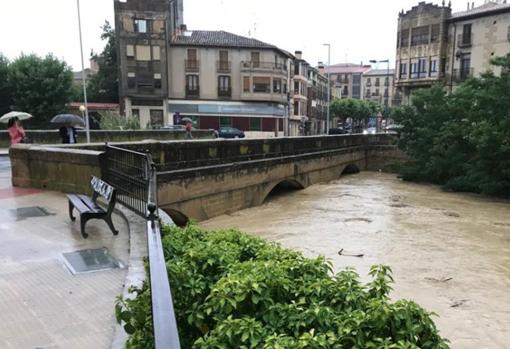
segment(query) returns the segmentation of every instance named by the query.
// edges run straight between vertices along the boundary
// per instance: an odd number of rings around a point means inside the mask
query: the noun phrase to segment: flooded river
[[[307,256],[324,255],[332,260],[337,271],[349,266],[355,267],[366,281],[369,267],[374,264],[387,264],[392,267],[396,284],[392,295],[394,299],[405,298],[414,300],[427,309],[440,315],[435,320],[443,336],[449,339],[453,348],[510,348],[510,202],[498,201],[474,195],[447,193],[434,186],[413,184],[400,181],[394,175],[367,172],[343,177],[337,181],[271,197],[264,205],[212,219],[201,224],[208,228],[235,227],[258,236],[279,242],[286,247],[302,251]],[[338,255],[343,248],[343,254],[364,254],[361,258]]]

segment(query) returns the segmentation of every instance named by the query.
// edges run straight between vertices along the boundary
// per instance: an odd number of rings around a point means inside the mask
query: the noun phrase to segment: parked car
[[[393,124],[385,127],[385,129],[386,133],[393,134],[398,134],[402,126],[397,124]]]
[[[363,130],[363,134],[367,135],[370,134],[376,134],[377,132],[377,128],[375,127],[371,127],[367,128]]]
[[[245,136],[244,132],[236,128],[228,127],[220,127],[218,131],[218,137],[221,138],[245,138]]]
[[[329,129],[329,135],[336,135],[347,134],[347,131],[343,129],[345,128],[339,127],[335,128],[333,128]]]

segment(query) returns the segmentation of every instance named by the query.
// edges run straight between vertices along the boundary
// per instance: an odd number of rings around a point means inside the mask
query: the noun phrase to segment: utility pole
[[[328,56],[327,77],[327,81],[328,79],[327,87],[328,85],[327,94],[327,118],[326,131],[326,135],[329,135],[330,125],[330,109],[331,89],[330,71],[331,57],[331,45],[329,43],[323,45],[328,47]]]
[[[86,74],[84,66],[83,46],[82,39],[81,19],[80,10],[80,0],[77,0],[78,19],[79,29],[80,48],[81,52],[82,79],[83,87],[84,102],[85,112],[85,117],[86,133],[87,143],[90,143],[90,127],[89,123],[88,104],[87,99],[86,82],[87,84],[86,78]]]

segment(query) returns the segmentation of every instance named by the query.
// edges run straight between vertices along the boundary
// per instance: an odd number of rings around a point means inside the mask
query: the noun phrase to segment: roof
[[[337,64],[324,67],[324,72],[327,73],[338,73],[345,74],[360,73],[362,74],[366,72],[371,69],[371,65],[363,65],[348,63],[340,63],[342,64]]]
[[[249,38],[224,31],[209,31],[196,30],[192,31],[188,31],[172,38],[172,44],[175,45],[196,46],[213,47],[253,48],[270,49],[277,50],[290,57],[293,57],[290,53],[275,46],[253,38]]]
[[[374,69],[370,70],[363,74],[366,76],[387,76],[389,71],[389,75],[394,75],[395,71],[394,69]]]
[[[499,3],[494,1],[490,1],[485,4],[469,10],[455,13],[452,14],[450,21],[458,21],[470,18],[481,17],[492,15],[493,13],[506,12],[510,12],[510,4],[506,3]]]

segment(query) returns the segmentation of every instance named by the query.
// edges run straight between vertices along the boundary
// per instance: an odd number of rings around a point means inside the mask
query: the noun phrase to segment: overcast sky
[[[246,36],[250,35],[255,38],[278,46],[291,52],[302,49],[305,59],[315,66],[319,60],[327,62],[327,48],[323,47],[323,43],[331,43],[331,63],[360,62],[368,63],[371,59],[383,60],[389,58],[394,62],[398,12],[402,9],[409,10],[419,0],[393,0],[389,1],[373,0],[316,0],[312,1],[298,0],[184,0],[184,20],[189,29],[204,30],[223,30]],[[35,53],[41,55],[51,53],[69,63],[76,71],[81,68],[76,4],[76,0],[0,0],[0,52],[12,59],[23,53]],[[113,24],[113,0],[81,0],[84,53],[87,61],[91,50],[101,51],[103,44],[100,39],[100,27],[106,19]],[[467,1],[453,1],[453,11],[465,10]],[[480,5],[483,0],[478,0],[475,5]],[[379,68],[386,68],[384,63]]]

